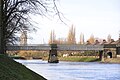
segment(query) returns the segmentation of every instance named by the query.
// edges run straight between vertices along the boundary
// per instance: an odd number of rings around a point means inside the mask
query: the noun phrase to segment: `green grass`
[[[14,61],[14,60],[11,59],[13,58],[10,58],[5,55],[0,54],[0,80],[47,80],[45,78],[30,70],[23,65],[19,63]]]
[[[82,57],[60,57],[59,60],[63,61],[67,61],[80,62],[90,62],[101,61],[97,58],[86,57],[80,58]]]
[[[24,57],[16,56],[10,56],[11,58],[16,59],[26,59]]]

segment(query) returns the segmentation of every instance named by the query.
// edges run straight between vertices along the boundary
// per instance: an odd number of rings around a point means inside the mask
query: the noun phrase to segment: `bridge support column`
[[[100,50],[102,51],[99,51],[99,57],[100,61],[104,61],[104,51]]]
[[[57,44],[51,44],[51,51],[50,49],[49,54],[48,63],[58,63],[59,61],[57,57]]]

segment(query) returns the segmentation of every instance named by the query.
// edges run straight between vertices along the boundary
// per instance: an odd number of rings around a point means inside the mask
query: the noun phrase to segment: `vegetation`
[[[16,59],[26,59],[24,57],[18,56],[10,56],[11,58]]]
[[[80,62],[90,62],[101,61],[97,58],[89,57],[60,57],[59,60],[63,61],[67,61]]]
[[[91,44],[93,44],[95,40],[93,33],[88,40],[90,43]]]
[[[48,42],[50,44],[76,44],[75,31],[75,27],[74,28],[73,24],[69,30],[69,31],[68,35],[66,39],[63,39],[61,38],[57,40],[56,37],[55,31],[53,31],[55,30],[51,31],[50,36],[50,38]]]
[[[49,56],[47,51],[34,51],[30,50],[28,51],[22,50],[20,51],[7,51],[7,54],[11,57],[17,59],[30,59],[28,58],[33,59],[42,59],[44,57]]]
[[[50,36],[49,44],[52,44],[56,43],[56,39],[55,36],[56,36],[54,31],[55,30],[51,31]]]
[[[75,33],[75,27],[72,25],[69,31],[67,39],[67,44],[76,44],[76,40],[75,35],[76,31]]]
[[[25,31],[32,31],[37,30],[34,28],[37,28],[33,25],[33,21],[31,19],[30,15],[38,15],[45,16],[46,18],[47,14],[49,16],[55,15],[53,16],[57,15],[58,18],[63,22],[61,18],[61,14],[58,9],[56,4],[56,0],[0,0],[0,53],[5,53],[6,51],[6,44],[12,45],[17,40],[18,40],[16,33],[22,32]]]
[[[1,53],[0,58],[0,80],[47,80],[45,78],[41,76],[30,70],[23,65],[19,63],[16,62],[10,58],[5,55],[2,55]]]

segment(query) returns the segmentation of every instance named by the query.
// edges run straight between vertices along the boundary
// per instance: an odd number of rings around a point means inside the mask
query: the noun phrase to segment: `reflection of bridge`
[[[67,45],[69,44],[64,45],[50,44],[52,45],[46,44],[41,44],[39,45],[25,45],[21,46],[23,45],[19,46],[17,45],[11,46],[7,46],[7,50],[10,51],[25,50],[32,50],[45,51],[49,51],[49,57],[48,61],[51,62],[58,62],[57,55],[57,51],[89,51],[87,50],[99,51],[99,56],[100,54],[99,58],[102,59],[102,54],[108,51],[105,50],[108,50],[108,47],[110,51],[110,48],[114,51],[112,52],[112,51],[110,52],[114,53],[116,54],[120,52],[120,46],[119,45],[111,44],[107,45],[109,44],[103,45],[77,45],[79,44],[71,45]]]

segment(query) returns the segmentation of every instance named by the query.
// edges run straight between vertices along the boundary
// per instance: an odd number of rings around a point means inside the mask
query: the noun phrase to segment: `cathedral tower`
[[[21,34],[20,39],[20,45],[27,45],[27,31],[23,31]]]

